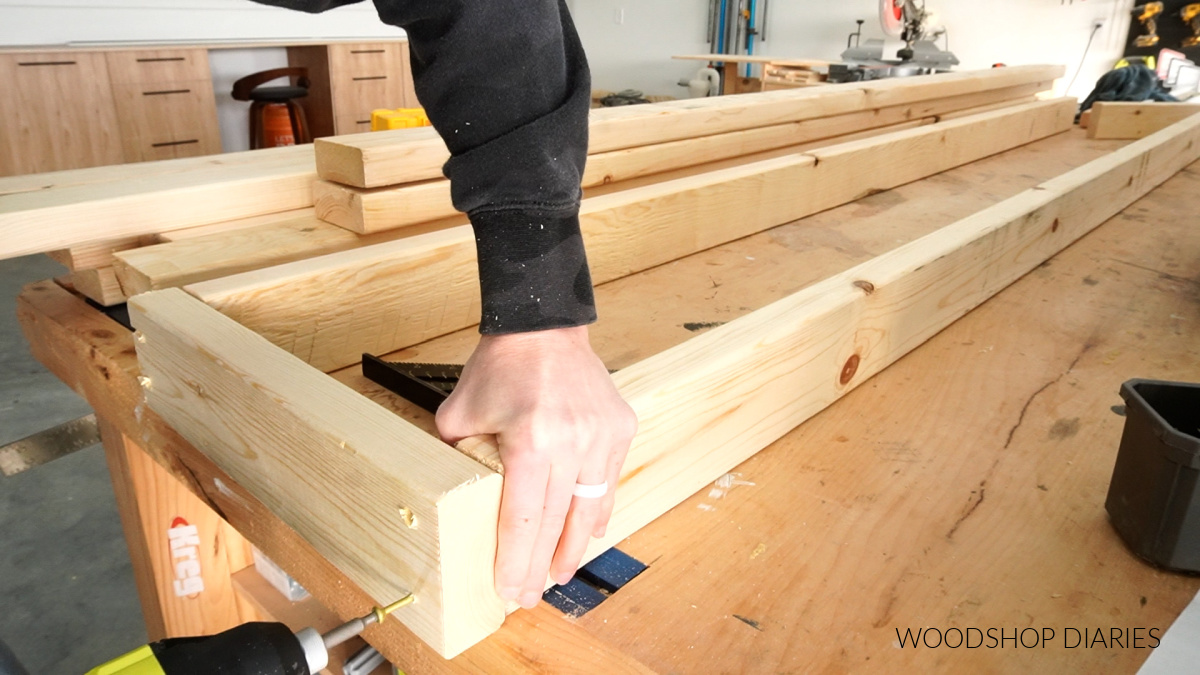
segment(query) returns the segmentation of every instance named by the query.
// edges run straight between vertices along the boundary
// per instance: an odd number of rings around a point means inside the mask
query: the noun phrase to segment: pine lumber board
[[[682,343],[704,331],[744,315],[1016,195],[1122,147],[1125,142],[1088,140],[1082,131],[1072,130],[817,214],[596,287],[599,321],[588,328],[591,344],[610,370],[618,370]],[[385,360],[463,364],[479,341],[479,332],[473,326],[382,356]],[[433,434],[433,417],[363,377],[358,363],[329,374]]]
[[[151,275],[156,272],[168,279],[202,280],[258,267],[256,260],[262,260],[268,265],[304,257],[303,253],[296,253],[293,237],[304,237],[308,228],[300,223],[307,222],[312,225],[313,250],[326,253],[332,250],[322,236],[325,232],[324,224],[312,223],[312,208],[306,208],[238,219],[166,232],[138,239],[142,243],[113,252],[110,263],[128,295],[173,286],[170,282],[155,284]],[[153,271],[144,274],[114,253],[122,253]],[[264,251],[261,247],[276,244],[283,249],[275,253]],[[193,243],[168,245],[184,241]]]
[[[109,307],[126,302],[127,296],[114,270],[111,266],[93,269],[83,269],[72,273],[68,276],[71,286],[77,291],[102,306]]]
[[[1070,127],[1073,101],[1059,99],[979,115],[587,199],[583,203],[581,222],[595,283],[602,283],[642,270],[1060,132]],[[333,370],[358,361],[362,352],[386,353],[477,323],[479,308],[474,242],[471,228],[464,226],[187,286],[187,291],[322,370]]]
[[[1200,104],[1190,103],[1145,102],[1097,102],[1093,107],[1088,126],[1089,138],[1100,139],[1121,139],[1130,140],[1144,138],[1192,115],[1200,114]]]
[[[821,141],[832,141],[841,136],[920,120],[935,123],[948,114],[1004,104],[1016,104],[1051,87],[1053,82],[1047,81],[896,106],[685,139],[589,155],[582,182],[584,188],[610,184],[678,169]],[[449,181],[442,179],[371,189],[357,188],[319,179],[314,184],[314,205],[321,219],[359,233],[370,233],[450,216],[456,213],[451,200]]]
[[[114,266],[122,285],[130,294],[190,284],[354,248],[358,248],[466,224],[466,216],[459,215],[362,236],[330,225],[307,209],[240,220],[159,234],[163,244],[114,256]],[[661,174],[587,188],[585,197],[596,196],[783,156],[839,142],[845,142],[927,125],[960,113],[951,113],[945,116],[934,116],[838,137],[675,170]],[[968,110],[981,112],[1010,105],[1006,104]],[[314,195],[318,194],[323,181],[315,181]]]
[[[70,185],[59,188],[0,195],[0,259],[72,247],[91,242],[146,235],[312,206],[311,183],[315,177],[310,146],[296,146],[288,152],[267,154],[227,165],[212,159],[192,170],[131,177],[113,181]]]
[[[157,234],[155,243],[167,243],[222,233],[231,232],[274,222],[291,217],[303,215],[309,209],[296,209],[296,210],[273,213],[226,221],[165,232]]]
[[[115,268],[123,286],[133,293],[192,284],[248,271],[413,236],[467,224],[462,214],[362,236],[312,217],[310,209],[237,221],[244,224],[229,228],[233,223],[199,227],[159,235],[164,244],[115,255]],[[714,170],[727,168],[824,146],[826,142],[812,143],[681,169],[659,175],[634,179],[618,184],[596,186],[585,191],[585,196],[597,196]],[[829,142],[853,140],[934,123],[939,118],[931,117],[840,137]],[[320,188],[321,180],[314,183],[314,192]],[[231,237],[226,233],[237,229]]]
[[[145,405],[134,339],[125,328],[52,281],[30,283],[17,298],[17,317],[34,357],[91,404],[99,416],[135,441],[177,479],[293,576],[343,621],[362,615],[379,601],[344,575],[268,508]],[[446,661],[395,619],[368,629],[365,638],[395,664],[410,673],[490,675],[501,672],[609,672],[621,674],[649,673],[644,666],[591,635],[544,604],[535,609],[511,615],[497,633],[454,659]]]
[[[738,482],[717,499],[705,488],[621,544],[621,550],[642,561],[661,560],[579,621],[659,672],[767,674],[785,672],[1136,672],[1151,649],[1064,649],[1064,628],[1131,625],[1167,629],[1200,588],[1200,577],[1163,573],[1134,556],[1117,536],[1102,508],[1125,420],[1111,412],[1121,382],[1133,376],[1200,383],[1200,347],[1194,334],[1200,291],[1200,233],[1193,221],[1200,189],[1200,165],[1194,164],[1104,224],[732,472]],[[1045,649],[896,649],[896,628],[1052,626],[1057,634]],[[728,282],[714,302],[692,305],[693,318],[721,306]],[[757,622],[759,631],[734,618],[734,614]],[[841,636],[814,642],[812,635]]]
[[[863,83],[848,83],[805,89],[667,102],[651,105],[592,110],[589,125],[589,155],[657,143],[886,107],[1054,80],[1066,72],[1062,66],[1020,66],[982,71],[968,71],[911,78],[894,78]],[[317,172],[322,179],[362,188],[373,188],[441,177],[441,168],[449,156],[443,142],[431,128],[357,134],[315,141]]]
[[[49,192],[69,187],[117,182],[126,180],[150,178],[167,174],[193,172],[199,169],[239,166],[258,163],[266,159],[293,156],[312,156],[312,147],[298,146],[286,147],[227,153],[194,157],[66,170],[16,176],[0,177],[0,196],[26,192]]]
[[[492,573],[501,478],[448,448],[444,444],[341,385],[331,389],[332,380],[176,288],[137,295],[130,303],[130,317],[139,334],[137,346],[149,406],[251,492],[344,573],[383,604],[413,593],[419,600],[398,618],[443,656],[450,659],[500,627],[505,608],[493,589]]]
[[[47,252],[47,255],[72,271],[112,266],[115,259],[113,255],[116,252],[151,245],[156,242],[157,237],[151,235],[127,237],[119,239],[82,244],[71,248]]]
[[[448,226],[437,222],[414,228],[363,236],[318,220],[312,208],[255,218],[253,222],[230,230],[219,228],[210,233],[183,237],[178,240],[117,253],[114,267],[123,287],[131,295],[148,291],[180,286],[332,253],[385,242]],[[453,225],[465,223],[465,217],[454,219]]]

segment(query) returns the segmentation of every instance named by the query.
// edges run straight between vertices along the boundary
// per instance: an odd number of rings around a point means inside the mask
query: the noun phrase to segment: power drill
[[[1192,3],[1184,6],[1181,10],[1180,15],[1184,23],[1188,24],[1193,31],[1193,35],[1188,37],[1183,40],[1182,45],[1185,48],[1200,46],[1200,3]]]
[[[1134,42],[1137,47],[1144,48],[1155,46],[1161,40],[1157,32],[1157,17],[1164,12],[1164,3],[1156,1],[1134,7],[1133,12],[1138,14],[1137,19],[1145,26],[1147,33],[1136,38]]]
[[[414,601],[411,594],[384,608],[377,607],[365,616],[354,619],[322,635],[312,628],[306,628],[294,634],[284,623],[254,622],[241,625],[212,636],[167,639],[145,645],[92,670],[86,675],[315,675],[328,665],[328,649],[341,644],[360,633],[368,626],[381,622],[391,613]]]

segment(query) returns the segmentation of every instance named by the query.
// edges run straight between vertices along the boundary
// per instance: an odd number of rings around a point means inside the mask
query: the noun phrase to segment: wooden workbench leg
[[[112,424],[100,418],[101,435],[150,639],[210,634],[259,618],[254,608],[235,594],[231,574],[253,563],[248,542],[222,518]]]
[[[722,94],[727,95],[736,93],[737,89],[737,84],[739,76],[737,63],[729,61],[725,61],[723,66],[722,89]]]

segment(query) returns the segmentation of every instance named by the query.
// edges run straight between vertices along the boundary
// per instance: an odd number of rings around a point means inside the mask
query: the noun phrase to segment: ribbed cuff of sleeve
[[[480,332],[484,334],[499,334],[545,330],[590,324],[596,320],[594,295],[577,213],[574,209],[563,211],[519,210],[476,211],[470,214],[476,237],[482,305]]]

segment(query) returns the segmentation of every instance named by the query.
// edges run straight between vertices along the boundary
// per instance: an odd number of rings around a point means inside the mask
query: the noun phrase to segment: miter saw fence
[[[880,0],[880,22],[884,33],[889,37],[902,39],[906,45],[897,52],[897,60],[884,59],[885,42],[881,39],[870,39],[865,44],[852,46],[841,54],[844,63],[830,66],[829,81],[834,82],[856,81],[916,75],[947,71],[960,62],[954,54],[937,46],[936,40],[946,34],[946,29],[938,24],[934,14],[926,8],[924,0]]]

